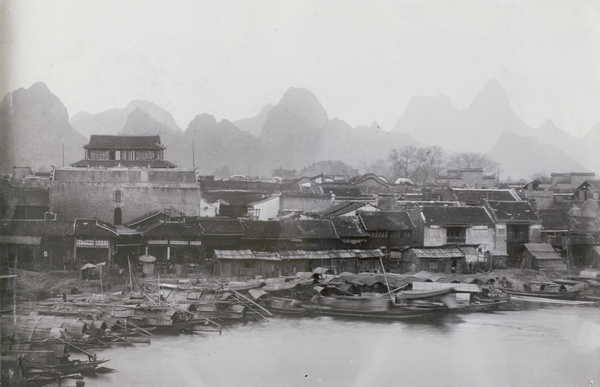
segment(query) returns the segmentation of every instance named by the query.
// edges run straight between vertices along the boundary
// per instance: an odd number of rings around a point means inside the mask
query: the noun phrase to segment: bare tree
[[[491,160],[483,154],[474,153],[470,152],[460,152],[462,153],[457,153],[451,156],[448,161],[448,168],[453,169],[468,169],[481,168],[484,172],[489,173],[495,172],[499,164]]]
[[[397,177],[406,177],[418,182],[425,182],[431,177],[439,173],[445,165],[442,148],[436,146],[430,147],[419,148],[412,146],[407,146],[402,148],[392,150],[388,158]]]
[[[395,172],[401,177],[411,178],[413,174],[416,170],[416,165],[417,163],[416,156],[418,148],[411,146],[406,146],[401,148],[392,150],[389,155],[389,159]]]
[[[385,177],[388,181],[392,178],[395,173],[389,159],[381,159],[383,160],[378,160],[370,162],[364,162],[361,169],[366,173],[372,173],[376,175]]]

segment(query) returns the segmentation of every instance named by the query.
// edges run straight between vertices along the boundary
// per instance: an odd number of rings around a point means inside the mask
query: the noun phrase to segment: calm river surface
[[[526,310],[511,312],[479,313],[457,316],[445,316],[435,323],[379,322],[318,317],[314,318],[273,318],[268,321],[235,325],[225,328],[222,335],[216,333],[153,337],[152,344],[98,351],[98,358],[111,358],[107,366],[120,370],[116,373],[86,379],[86,386],[362,386],[581,386],[600,385],[600,307],[544,306],[528,304]]]

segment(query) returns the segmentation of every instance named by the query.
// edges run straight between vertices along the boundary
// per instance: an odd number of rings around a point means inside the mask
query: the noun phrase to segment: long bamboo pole
[[[383,263],[382,258],[382,256],[380,256],[379,259],[383,272],[386,284],[388,291],[388,293],[393,304],[395,302],[394,298],[392,294],[392,291],[389,284]]]
[[[251,303],[259,308],[268,314],[269,318],[273,316],[271,312],[266,309],[250,299],[242,294],[232,289],[228,289],[237,295],[240,296]]]

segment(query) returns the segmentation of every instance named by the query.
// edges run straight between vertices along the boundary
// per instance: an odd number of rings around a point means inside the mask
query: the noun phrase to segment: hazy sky
[[[131,99],[149,100],[170,111],[184,130],[196,114],[212,113],[218,120],[254,117],[266,103],[277,103],[288,87],[305,87],[314,92],[329,114],[355,125],[377,122],[385,129],[391,129],[413,96],[447,94],[458,108],[465,108],[491,77],[499,80],[506,89],[515,110],[529,125],[538,126],[549,118],[566,131],[580,136],[600,121],[600,0],[431,1],[335,0],[214,1],[4,0],[2,4],[1,54],[5,68],[1,94],[42,81],[64,102],[71,116],[81,110],[94,113],[113,108],[124,108]]]

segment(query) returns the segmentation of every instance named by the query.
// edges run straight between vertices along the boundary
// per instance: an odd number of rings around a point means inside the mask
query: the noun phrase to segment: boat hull
[[[308,315],[312,310],[305,308],[303,304],[299,301],[294,299],[281,298],[277,297],[272,297],[267,301],[265,306],[267,310],[273,313],[294,316],[301,316]]]
[[[316,315],[322,315],[372,319],[389,319],[393,320],[416,319],[423,319],[435,317],[446,313],[448,309],[442,306],[412,306],[398,305],[394,303],[389,299],[383,298],[376,298],[354,297],[338,296],[340,297],[320,297],[314,298],[312,303],[304,306]]]
[[[386,311],[361,311],[317,306],[319,305],[307,305],[307,307],[315,315],[347,317],[366,319],[406,320],[409,319],[425,319],[437,317],[447,313],[449,309],[429,309],[402,307],[397,307],[394,309]]]
[[[520,291],[516,290],[502,288],[501,290],[506,293],[511,295],[527,297],[544,298],[550,299],[567,300],[572,300],[578,298],[580,294],[580,291],[553,292],[524,291]]]

